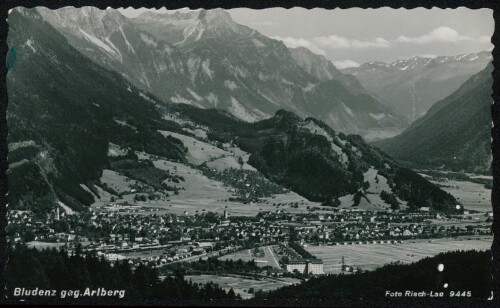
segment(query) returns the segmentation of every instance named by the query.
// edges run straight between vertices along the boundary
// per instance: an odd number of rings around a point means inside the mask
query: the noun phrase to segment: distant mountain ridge
[[[343,72],[354,75],[368,91],[386,103],[396,111],[405,116],[412,122],[424,115],[434,103],[446,97],[458,89],[468,78],[482,70],[492,59],[491,52],[483,51],[478,53],[473,53],[454,56],[441,56],[433,58],[423,57],[416,57],[387,63],[372,61],[363,64],[358,67],[344,69]]]
[[[374,143],[395,158],[416,167],[425,168],[442,168],[457,171],[480,172],[488,172],[491,164],[491,123],[492,65],[490,64],[483,70],[470,78],[456,91],[446,98],[434,104],[424,116],[416,121],[404,132],[396,137]]]
[[[232,144],[249,155],[248,163],[269,180],[329,206],[350,207],[354,205],[408,207],[431,206],[440,210],[449,210],[457,202],[454,198],[409,169],[403,168],[387,155],[365,143],[359,136],[345,134],[332,129],[322,121],[311,118],[304,119],[289,111],[279,110],[271,118],[253,123],[244,122],[227,111],[218,109],[202,109],[193,105],[164,102],[136,87],[115,72],[103,68],[84,56],[34,10],[18,9],[9,14],[9,46],[16,46],[19,55],[16,65],[8,74],[9,108],[9,202],[13,209],[32,209],[42,216],[62,203],[78,212],[96,201],[98,187],[105,187],[101,181],[105,169],[116,167],[113,172],[119,176],[119,168],[136,167],[149,172],[142,179],[141,186],[148,186],[150,194],[163,189],[172,189],[165,179],[173,176],[150,162],[138,162],[135,151],[152,155],[187,168],[188,162],[187,156],[192,154],[181,138],[190,142],[203,142],[214,149],[217,144]],[[389,205],[381,199],[374,183],[379,181],[398,204]],[[113,153],[118,147],[126,150],[119,158]],[[179,138],[162,134],[161,132],[175,133]],[[194,129],[202,130],[199,138]],[[120,194],[107,187],[115,196]],[[150,184],[153,177],[159,181]],[[376,191],[369,194],[368,189]]]
[[[303,47],[299,47],[295,48],[289,48],[292,56],[296,63],[307,72],[319,80],[323,82],[330,80],[337,80],[353,94],[366,94],[366,91],[357,79],[357,78],[352,75],[346,74],[337,69],[330,60],[321,55],[317,55],[308,49]]]
[[[253,122],[268,118],[281,108],[306,116],[320,117],[334,128],[351,133],[357,133],[371,139],[381,134],[393,135],[408,126],[406,119],[368,94],[354,77],[341,73],[327,60],[311,53],[299,57],[299,51],[290,50],[280,41],[269,38],[252,29],[235,23],[225,10],[200,10],[183,13],[163,14],[148,12],[130,19],[111,9],[102,11],[92,8],[64,8],[54,11],[39,8],[42,17],[64,35],[73,46],[95,62],[108,69],[116,71],[137,87],[154,95],[164,101],[188,104],[202,108],[217,108],[226,110],[242,120]],[[340,83],[333,88],[340,88],[342,99],[331,90],[332,80]],[[314,62],[314,66],[306,67],[306,60]],[[320,69],[324,62],[328,65],[325,71]],[[360,105],[368,106],[366,110],[356,107]]]

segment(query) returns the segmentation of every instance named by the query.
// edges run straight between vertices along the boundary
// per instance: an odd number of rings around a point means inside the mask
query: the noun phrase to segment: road
[[[274,267],[279,269],[280,267],[280,265],[272,250],[272,246],[266,246],[267,251],[266,256],[267,261],[268,259],[268,264],[273,266]],[[269,255],[270,257],[270,258],[268,257]]]

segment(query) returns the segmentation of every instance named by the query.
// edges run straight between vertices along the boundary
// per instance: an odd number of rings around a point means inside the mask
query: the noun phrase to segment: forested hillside
[[[479,172],[488,172],[491,164],[491,138],[492,70],[491,64],[482,71],[472,77],[455,92],[445,99],[438,102],[430,108],[426,115],[418,120],[404,132],[396,137],[375,143],[379,147],[398,160],[414,167],[425,168],[442,168],[454,171]]]

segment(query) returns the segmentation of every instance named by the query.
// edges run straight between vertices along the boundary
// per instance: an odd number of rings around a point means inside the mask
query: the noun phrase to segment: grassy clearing
[[[121,193],[130,191],[132,185],[136,184],[136,181],[131,179],[116,172],[111,170],[105,169],[103,171],[102,177],[100,178],[100,182],[107,185],[118,193]]]
[[[250,298],[254,296],[247,291],[252,288],[256,291],[260,289],[264,291],[273,290],[283,286],[301,283],[298,279],[288,278],[263,278],[259,280],[251,279],[246,278],[234,275],[234,276],[199,275],[198,275],[196,276],[185,276],[185,280],[190,280],[194,283],[200,283],[204,284],[211,281],[217,284],[226,291],[232,288],[238,294],[244,299]]]
[[[261,267],[268,266],[272,266],[279,269],[280,268],[277,258],[276,260],[276,255],[273,255],[272,248],[271,246],[264,246],[263,249],[265,256],[258,258],[253,256],[250,249],[247,249],[236,252],[235,253],[222,256],[218,259],[223,260],[227,260],[227,259],[231,260],[236,261],[240,259],[245,262],[255,260],[256,264]]]
[[[49,242],[32,241],[27,243],[26,243],[29,248],[35,248],[40,250],[45,249],[59,248],[65,245],[67,243],[59,242],[61,243]]]
[[[492,211],[491,196],[491,189],[485,188],[483,184],[480,184],[467,181],[463,181],[451,180],[443,182],[437,182],[431,180],[431,182],[436,184],[441,185],[441,189],[453,195],[457,200],[463,204],[465,209],[481,211],[483,212]]]
[[[167,131],[159,131],[164,136],[171,136],[182,141],[184,145],[188,148],[188,152],[186,156],[189,162],[195,165],[199,165],[206,162],[208,167],[220,170],[224,170],[230,168],[235,168],[239,169],[240,167],[246,170],[254,170],[256,169],[246,163],[249,155],[245,152],[238,148],[227,145],[224,150],[211,144],[189,136]],[[241,166],[238,161],[241,156],[244,164]]]

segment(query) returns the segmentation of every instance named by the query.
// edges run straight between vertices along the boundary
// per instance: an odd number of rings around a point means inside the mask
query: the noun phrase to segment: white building
[[[314,259],[310,260],[293,260],[289,261],[286,265],[286,270],[289,272],[294,272],[296,269],[299,273],[304,274],[311,274],[315,275],[324,274],[323,263],[323,261],[319,259]]]

